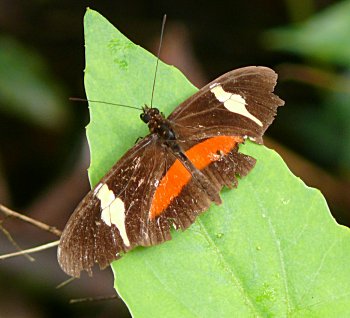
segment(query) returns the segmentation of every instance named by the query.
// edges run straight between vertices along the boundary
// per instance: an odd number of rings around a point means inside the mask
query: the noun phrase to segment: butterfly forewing
[[[270,68],[250,66],[229,72],[221,76],[204,87],[195,94],[178,106],[168,118],[174,125],[179,140],[190,140],[219,135],[229,135],[245,137],[249,137],[259,143],[262,143],[262,135],[273,120],[276,113],[277,107],[285,104],[280,98],[273,93],[277,78],[277,74]]]

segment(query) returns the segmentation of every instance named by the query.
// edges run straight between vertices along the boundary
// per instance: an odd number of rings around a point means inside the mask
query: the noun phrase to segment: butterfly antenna
[[[162,24],[161,30],[160,39],[157,56],[157,58],[155,72],[153,83],[151,98],[150,108],[151,107],[152,109],[154,95],[156,79],[158,67],[160,56],[161,48],[163,39],[163,35],[166,21],[166,14],[164,14]]]
[[[109,102],[100,101],[87,99],[72,97],[71,97],[68,99],[72,101],[87,102],[92,102],[104,104],[118,106],[128,108],[139,110],[143,111],[142,110],[142,108],[140,108],[128,105],[122,104],[113,103]]]

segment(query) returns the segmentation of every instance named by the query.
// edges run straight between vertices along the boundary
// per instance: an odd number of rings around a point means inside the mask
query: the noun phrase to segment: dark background
[[[350,225],[350,182],[350,81],[349,77],[350,61],[343,53],[350,52],[350,29],[343,30],[350,18],[350,6],[347,12],[337,7],[347,5],[349,1],[303,0],[201,1],[199,6],[197,1],[90,1],[0,0],[0,203],[61,229],[76,205],[89,188],[86,170],[89,160],[84,128],[89,122],[87,104],[69,102],[71,96],[84,97],[83,77],[84,59],[83,17],[87,6],[98,11],[134,42],[153,52],[157,51],[162,15],[167,12],[168,18],[161,56],[163,60],[178,67],[199,87],[225,72],[238,67],[250,65],[265,65],[273,68],[281,75],[276,93],[286,101],[286,107],[279,110],[278,118],[267,132],[266,144],[279,152],[294,173],[302,178],[308,185],[317,187],[323,192],[337,221],[346,225]],[[58,267],[55,249],[33,255],[37,262],[30,262],[23,257],[0,261],[0,317],[128,317],[128,312],[120,300],[69,305],[69,299],[114,294],[110,269],[97,273],[93,279],[84,278],[61,289],[54,288],[67,278]],[[7,230],[23,249],[51,241],[58,238],[15,220],[0,217],[0,255],[15,250],[2,230]]]

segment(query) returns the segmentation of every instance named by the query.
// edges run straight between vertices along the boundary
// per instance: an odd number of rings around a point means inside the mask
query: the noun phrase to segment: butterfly
[[[167,118],[156,108],[144,106],[140,116],[142,121],[148,125],[150,133],[139,141],[117,161],[111,169],[85,197],[72,214],[62,234],[58,249],[58,260],[61,267],[67,274],[76,277],[80,276],[81,271],[86,271],[91,277],[93,266],[97,263],[102,269],[135,247],[156,245],[171,239],[170,228],[185,230],[191,225],[199,214],[208,209],[211,203],[221,204],[220,191],[224,186],[231,188],[237,187],[237,176],[245,177],[255,165],[255,159],[238,151],[238,146],[248,138],[259,144],[263,143],[262,136],[274,119],[277,108],[285,103],[273,92],[277,79],[277,74],[270,68],[258,66],[251,66],[230,71],[208,84],[178,106]]]

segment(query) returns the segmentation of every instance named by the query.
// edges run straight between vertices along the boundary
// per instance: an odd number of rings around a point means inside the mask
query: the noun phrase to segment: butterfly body
[[[151,108],[146,105],[143,109],[143,113],[141,113],[140,117],[142,121],[148,125],[150,133],[155,134],[157,134],[159,137],[169,141],[171,140],[175,140],[175,133],[172,128],[169,121],[163,116],[157,108]]]
[[[248,138],[262,144],[262,135],[273,120],[277,107],[285,103],[272,93],[278,76],[270,68],[253,66],[235,70],[223,75],[200,90],[177,107],[167,119],[157,108],[144,107],[140,117],[149,127],[150,134],[139,141],[124,155],[86,196],[75,210],[67,224],[62,236],[58,251],[58,260],[64,271],[70,275],[79,277],[81,271],[86,270],[91,276],[93,264],[97,263],[102,268],[136,246],[146,246],[155,245],[171,239],[170,228],[185,230],[191,225],[199,214],[208,209],[211,203],[221,204],[220,191],[225,185],[230,188],[238,186],[237,176],[243,177],[254,167],[255,158],[239,153],[238,146]]]

